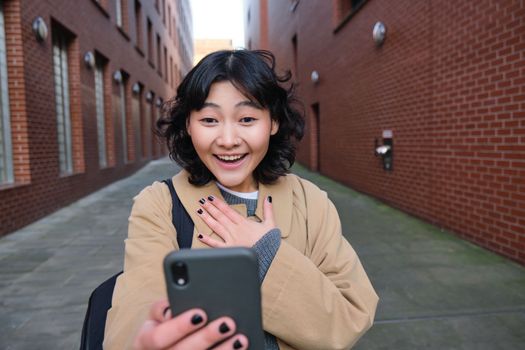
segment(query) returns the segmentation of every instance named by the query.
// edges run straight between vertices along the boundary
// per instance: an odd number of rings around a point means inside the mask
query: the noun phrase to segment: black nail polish
[[[203,198],[202,197],[199,201],[200,204],[204,204],[205,203],[205,199]]]
[[[223,322],[219,327],[219,332],[222,334],[224,334],[230,331],[230,329],[227,324]]]
[[[203,210],[202,209],[198,209],[197,212],[198,214],[202,214],[203,212]]]
[[[241,342],[238,340],[236,340],[233,345],[234,350],[235,349],[239,349],[243,346]]]
[[[202,234],[198,234],[198,238],[201,239],[203,238],[203,235]]]
[[[272,203],[272,197],[270,196],[268,196],[268,202],[271,203]]]
[[[196,325],[202,322],[203,320],[202,316],[201,316],[197,314],[195,314],[191,319],[191,323],[194,325]]]
[[[215,200],[214,199],[214,198],[211,194],[209,197],[208,195],[208,200],[211,201]]]

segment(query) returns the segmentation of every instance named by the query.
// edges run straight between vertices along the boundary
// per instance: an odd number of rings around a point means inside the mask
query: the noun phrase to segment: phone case
[[[207,312],[208,322],[222,316],[229,316],[235,320],[237,327],[237,333],[242,333],[248,337],[250,344],[249,349],[264,349],[264,337],[262,325],[260,287],[258,276],[258,263],[254,252],[247,248],[223,248],[219,249],[185,249],[169,253],[164,260],[164,268],[166,279],[168,296],[173,315],[177,315],[191,308],[201,308]]]

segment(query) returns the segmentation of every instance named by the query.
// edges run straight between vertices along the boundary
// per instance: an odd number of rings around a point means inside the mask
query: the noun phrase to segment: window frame
[[[100,169],[108,167],[107,147],[106,136],[106,129],[105,92],[105,63],[100,57],[96,57],[96,61],[94,69],[95,93],[96,116],[97,126],[97,141],[98,149],[99,165]]]
[[[59,167],[61,176],[65,176],[73,174],[74,169],[73,162],[72,127],[70,93],[68,40],[65,33],[59,30],[54,30],[52,47],[53,55],[53,66],[55,94],[55,109],[57,125],[57,141],[59,161]]]
[[[9,184],[14,183],[14,177],[13,156],[10,114],[8,81],[7,66],[7,56],[6,45],[5,26],[3,5],[3,1],[0,1],[0,102],[1,106],[0,111],[1,115],[0,122],[0,185]]]

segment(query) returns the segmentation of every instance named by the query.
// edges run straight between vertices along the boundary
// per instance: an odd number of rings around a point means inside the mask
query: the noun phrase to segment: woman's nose
[[[217,141],[218,144],[223,147],[230,148],[240,145],[241,141],[241,140],[235,127],[233,126],[224,125],[220,136]]]

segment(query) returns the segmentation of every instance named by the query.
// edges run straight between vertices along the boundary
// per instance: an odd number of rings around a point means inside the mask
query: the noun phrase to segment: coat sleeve
[[[157,182],[143,190],[139,195],[134,198],[134,203],[129,220],[128,237],[125,241],[124,273],[118,277],[112,299],[112,307],[108,312],[104,340],[104,349],[109,350],[131,348],[138,330],[147,317],[152,303],[167,296],[162,264],[164,256],[177,247],[175,230],[171,222],[171,202],[168,188],[161,183]]]
[[[355,252],[346,239],[342,236],[340,220],[336,209],[325,193],[310,183],[305,183],[307,223],[307,245],[305,255],[284,239],[263,282],[262,290],[263,304],[263,319],[266,330],[278,337],[280,349],[348,349],[372,326],[378,298]]]

